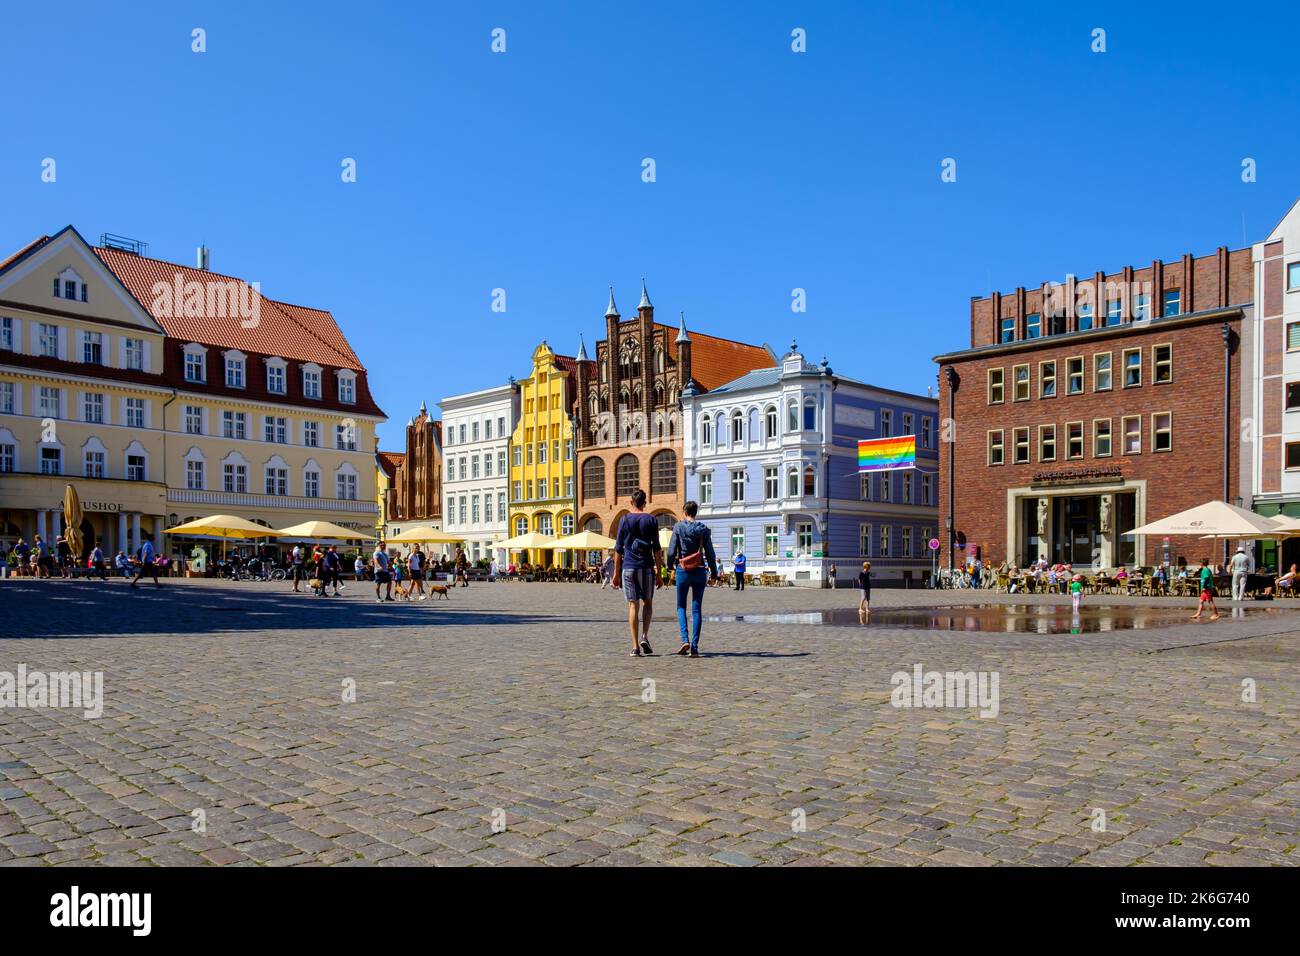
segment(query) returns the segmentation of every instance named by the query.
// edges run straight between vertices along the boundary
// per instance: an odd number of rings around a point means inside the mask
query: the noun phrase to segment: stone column
[[[127,535],[127,518],[126,513],[119,511],[117,515],[117,528],[115,540],[113,544],[113,552],[110,558],[116,555],[116,551],[120,550],[129,553],[129,541]]]
[[[47,512],[43,509],[36,510],[35,523],[35,535],[40,537],[43,541],[48,539],[46,531],[46,516]]]
[[[131,513],[131,543],[127,554],[133,554],[135,549],[141,546],[142,542],[141,533],[141,517],[140,513]]]

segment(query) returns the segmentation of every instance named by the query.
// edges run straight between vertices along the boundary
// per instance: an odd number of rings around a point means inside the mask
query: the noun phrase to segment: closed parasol
[[[74,485],[67,484],[63,503],[64,535],[74,560],[81,557],[84,542],[82,538],[81,527],[84,517],[79,497]]]

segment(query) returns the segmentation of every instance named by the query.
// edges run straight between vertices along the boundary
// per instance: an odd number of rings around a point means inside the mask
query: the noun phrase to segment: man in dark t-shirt
[[[859,618],[861,623],[866,623],[869,618],[870,612],[871,584],[871,562],[864,562],[861,571],[857,577],[857,587],[860,593]]]
[[[621,581],[628,601],[628,622],[633,647],[632,656],[648,655],[653,653],[647,637],[651,621],[654,590],[661,585],[662,548],[659,542],[657,520],[644,512],[647,496],[643,489],[636,489],[631,497],[632,511],[620,522],[615,549],[615,581]]]

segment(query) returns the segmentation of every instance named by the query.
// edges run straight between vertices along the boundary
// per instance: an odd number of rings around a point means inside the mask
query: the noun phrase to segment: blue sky
[[[543,337],[565,354],[600,337],[609,282],[625,315],[633,313],[642,274],[663,322],[684,310],[691,328],[783,348],[796,336],[805,352],[856,378],[921,393],[935,381],[934,353],[968,344],[970,296],[1260,240],[1300,193],[1295,7],[1260,5],[1238,17],[1220,3],[1036,5],[809,3],[237,3],[9,4],[0,36],[0,57],[10,81],[0,160],[0,248],[4,253],[70,222],[93,242],[105,230],[148,241],[150,255],[191,264],[198,243],[211,246],[213,269],[260,282],[268,295],[333,311],[361,358],[390,421],[381,431],[383,448],[399,448],[400,428],[421,403],[526,374],[531,350]],[[342,158],[356,158],[358,182],[340,182]],[[40,182],[44,157],[57,159],[58,182]],[[791,289],[806,289],[807,313],[791,313]],[[807,30],[807,53],[791,52],[793,28]],[[491,53],[491,30],[506,29],[506,53]],[[1243,158],[1257,161],[1258,182],[1241,182]],[[206,29],[207,53],[191,52],[193,28]],[[956,159],[957,182],[940,182],[942,160]],[[643,158],[655,159],[657,182],[641,182]],[[506,289],[506,313],[492,312],[492,289]],[[1106,30],[1106,53],[1090,51],[1096,27]]]

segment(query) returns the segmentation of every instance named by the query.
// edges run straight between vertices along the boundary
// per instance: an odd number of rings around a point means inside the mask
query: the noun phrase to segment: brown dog
[[[429,583],[429,589],[430,593],[439,595],[445,599],[449,599],[449,587],[445,585]]]

